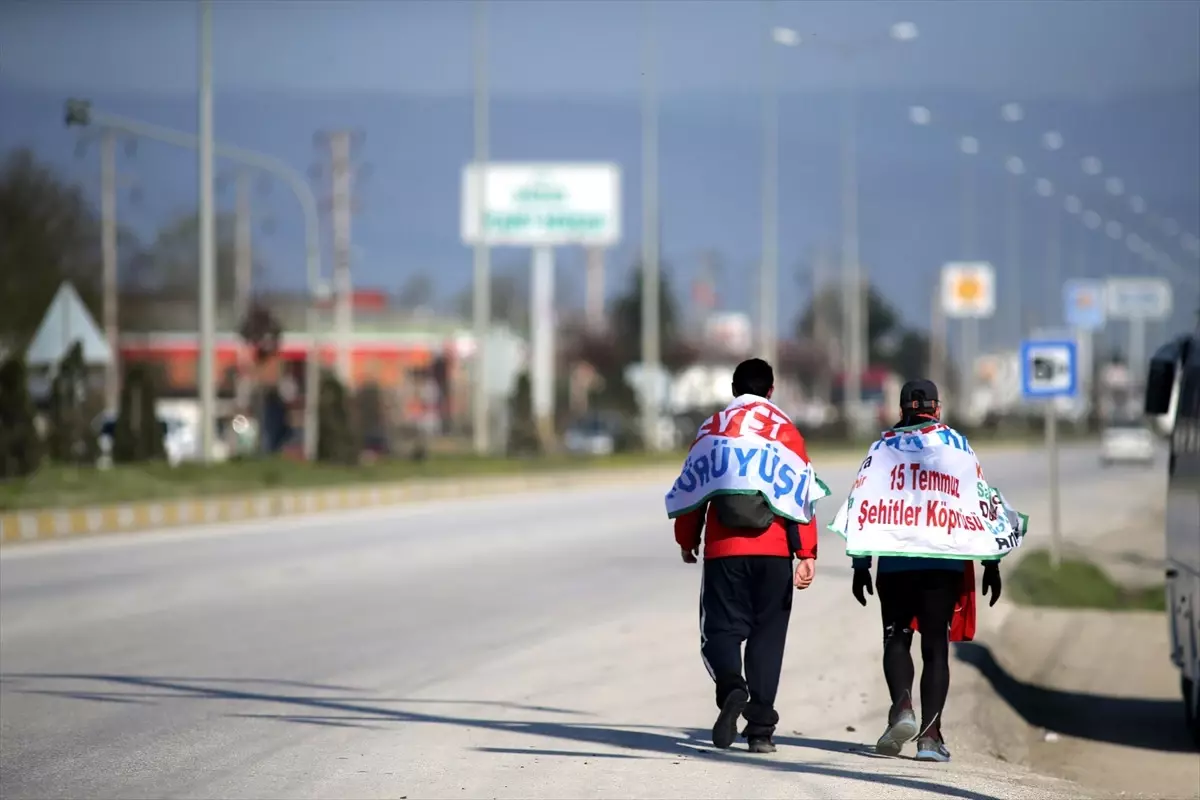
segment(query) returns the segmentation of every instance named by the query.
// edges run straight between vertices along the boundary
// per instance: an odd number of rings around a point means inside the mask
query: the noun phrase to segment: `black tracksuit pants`
[[[793,566],[791,557],[763,556],[737,556],[704,560],[700,605],[701,652],[706,668],[716,684],[716,702],[719,708],[734,689],[748,691],[749,701],[743,715],[747,721],[745,736],[771,736],[779,719],[774,707],[781,671],[794,590],[792,579]],[[745,647],[745,677],[742,671],[742,643]]]

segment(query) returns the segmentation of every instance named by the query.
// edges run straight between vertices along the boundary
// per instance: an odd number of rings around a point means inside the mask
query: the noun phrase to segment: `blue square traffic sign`
[[[1079,384],[1078,373],[1078,354],[1076,341],[1067,340],[1047,340],[1023,340],[1020,350],[1020,370],[1022,395],[1025,400],[1064,398],[1077,397]]]

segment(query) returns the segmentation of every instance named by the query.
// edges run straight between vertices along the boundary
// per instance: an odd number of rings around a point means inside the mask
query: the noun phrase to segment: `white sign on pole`
[[[621,239],[620,169],[617,165],[609,163],[493,163],[487,165],[485,177],[476,164],[467,164],[462,173],[461,233],[464,243],[532,247],[583,244],[609,247]],[[478,184],[481,177],[485,179],[486,201],[481,202]]]
[[[1127,277],[1114,277],[1107,280],[1105,290],[1109,317],[1121,320],[1135,320],[1156,321],[1169,318],[1172,308],[1172,290],[1169,282],[1159,278]]]
[[[990,318],[995,312],[996,303],[995,288],[995,274],[992,265],[987,262],[950,262],[943,266],[941,276],[941,300],[944,313],[948,318]]]

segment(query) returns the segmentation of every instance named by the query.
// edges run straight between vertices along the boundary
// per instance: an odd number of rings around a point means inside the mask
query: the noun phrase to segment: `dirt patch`
[[[1097,797],[1200,798],[1200,759],[1184,725],[1178,675],[1168,659],[1167,627],[1161,613],[1050,610],[1012,607],[1000,627],[982,634],[977,642],[956,647],[956,658],[971,676],[970,708],[978,734],[986,740],[975,744],[1000,759],[1022,763],[1041,773],[1077,781],[1095,791]]]

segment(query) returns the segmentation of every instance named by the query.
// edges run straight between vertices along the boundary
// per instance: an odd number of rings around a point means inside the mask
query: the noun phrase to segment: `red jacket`
[[[747,535],[747,531],[731,530],[723,526],[717,518],[715,509],[708,503],[686,514],[677,517],[674,521],[675,538],[680,547],[690,551],[699,548],[703,537],[704,543],[704,559],[712,559],[737,556],[773,556],[786,557],[794,555],[800,558],[817,558],[818,534],[815,518],[806,524],[798,525],[800,548],[794,554],[789,552],[787,529],[788,521],[778,516],[764,532],[758,535]],[[702,532],[706,528],[708,534],[702,537]]]

